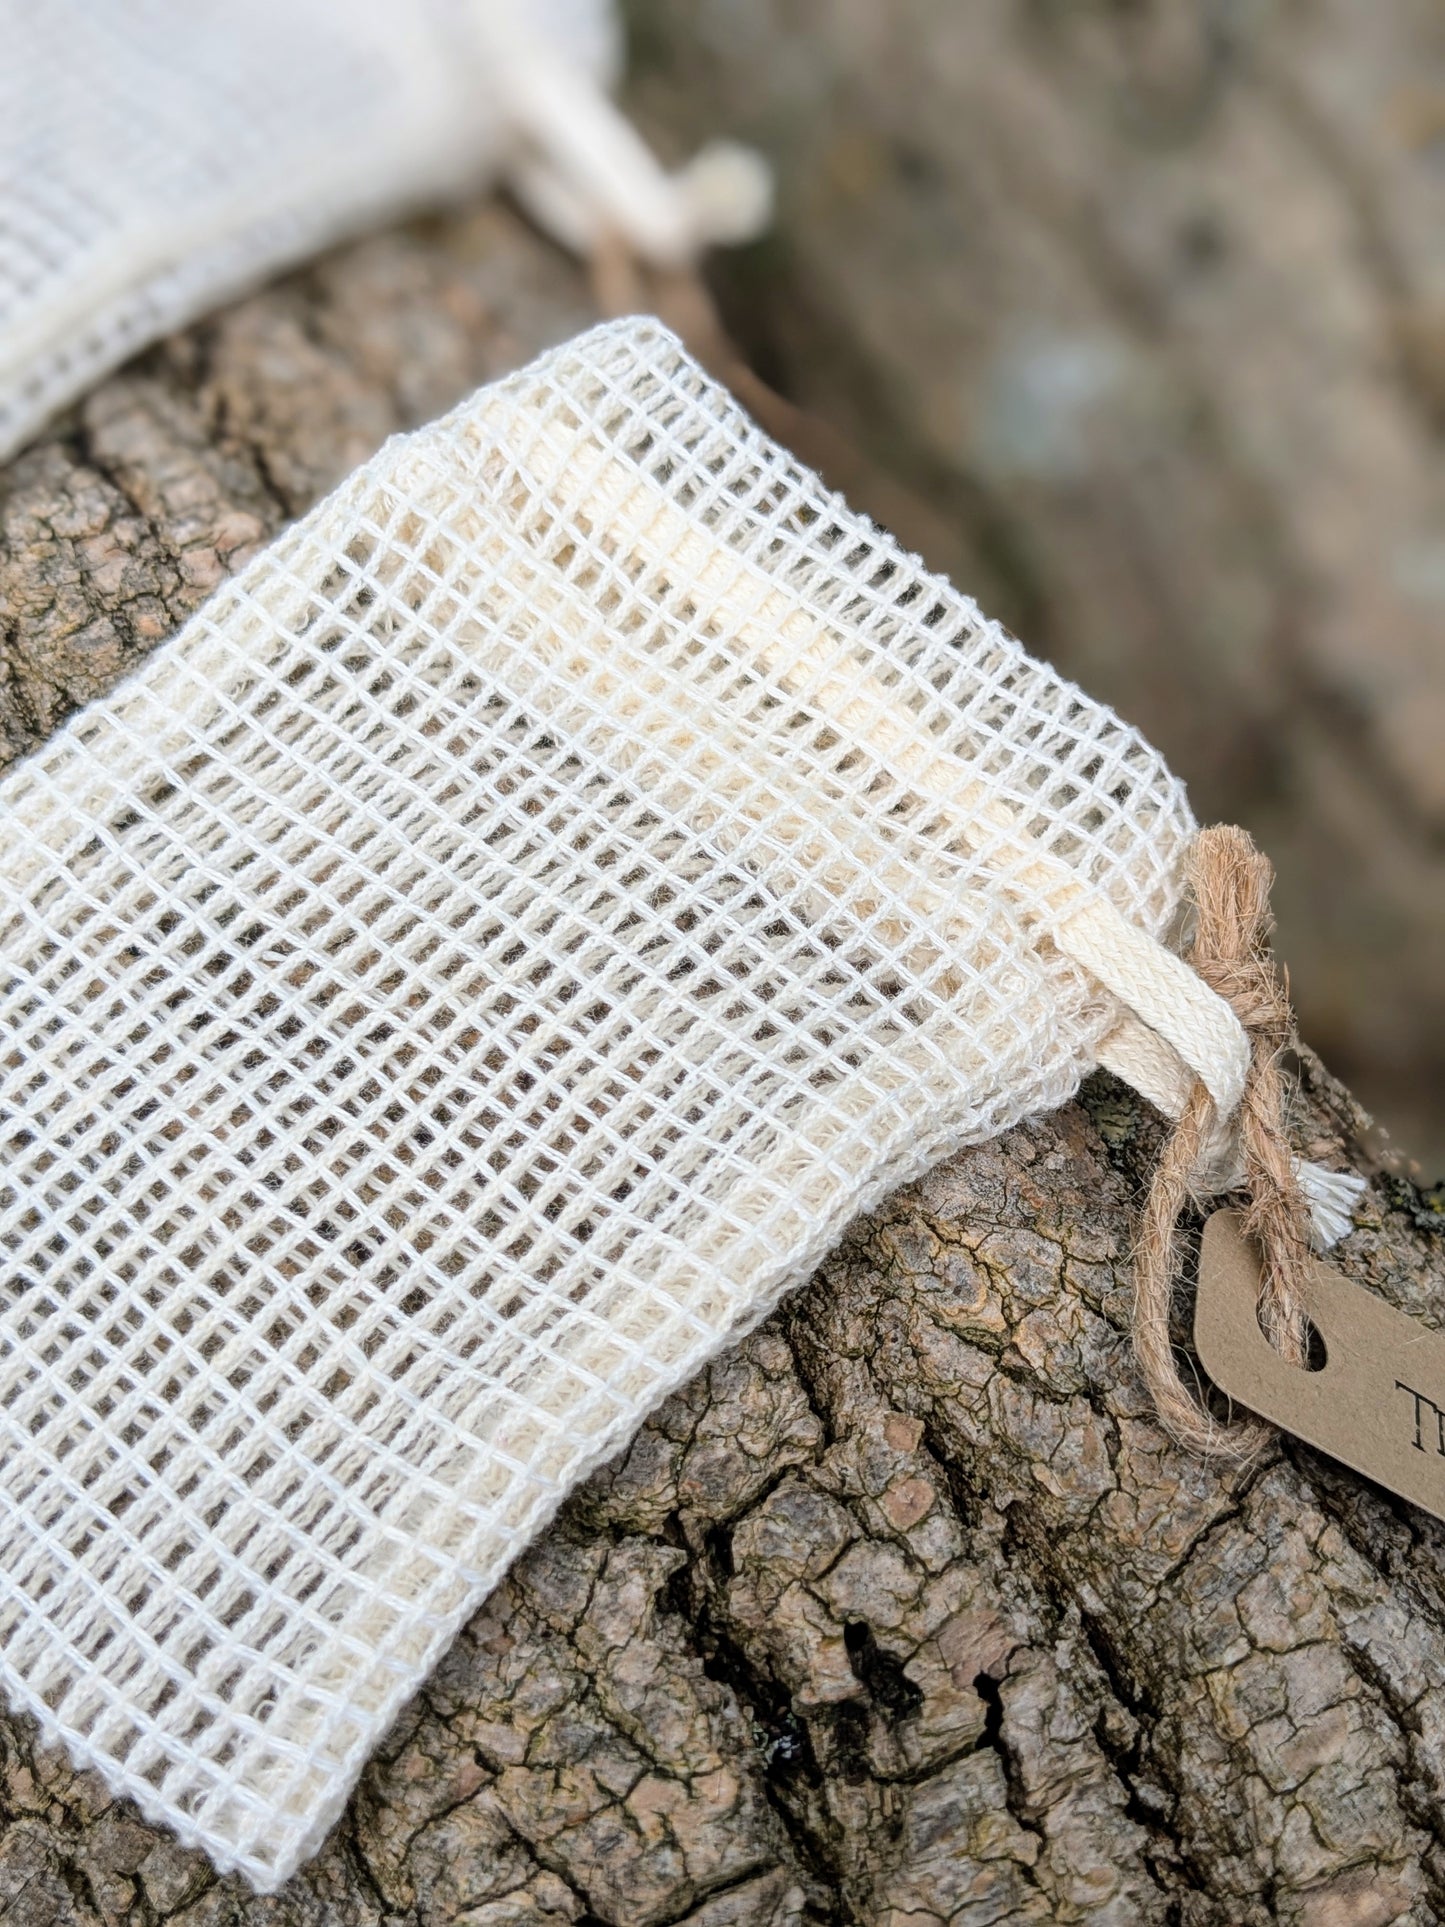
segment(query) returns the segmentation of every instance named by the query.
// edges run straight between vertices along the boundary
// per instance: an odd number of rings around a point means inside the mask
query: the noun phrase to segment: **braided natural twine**
[[[1295,1034],[1286,978],[1270,954],[1272,866],[1243,830],[1229,825],[1203,829],[1194,846],[1190,882],[1197,920],[1189,961],[1198,974],[1230,1004],[1250,1037],[1254,1052],[1237,1122],[1241,1182],[1250,1199],[1244,1227],[1263,1257],[1259,1314],[1264,1331],[1282,1356],[1298,1366],[1304,1364],[1309,1333],[1304,1307],[1311,1245],[1310,1207],[1296,1176],[1286,1129],[1286,1086],[1280,1063]],[[1180,1215],[1187,1201],[1201,1194],[1199,1172],[1216,1122],[1212,1101],[1199,1082],[1167,1142],[1153,1176],[1137,1238],[1134,1348],[1161,1419],[1176,1440],[1198,1452],[1239,1461],[1249,1459],[1272,1435],[1272,1428],[1252,1417],[1223,1423],[1212,1416],[1183,1383],[1170,1333],[1170,1311],[1178,1258]]]

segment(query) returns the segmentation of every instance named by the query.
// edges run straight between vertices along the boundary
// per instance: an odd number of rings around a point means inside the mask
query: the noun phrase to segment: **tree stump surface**
[[[394,1729],[317,1860],[268,1899],[215,1872],[38,1740],[28,1718],[0,1719],[0,1919],[16,1927],[901,1927],[1060,1922],[1370,1927],[1445,1919],[1445,1528],[1286,1442],[1244,1473],[1198,1464],[1159,1435],[1128,1352],[1130,1228],[1160,1138],[1157,1120],[1123,1088],[1097,1077],[1071,1107],[953,1160],[861,1222],[806,1289],[657,1413],[622,1457],[586,1485],[480,1611]],[[182,622],[215,584],[394,429],[422,420],[590,318],[581,277],[504,210],[490,205],[364,241],[189,331],[116,376],[0,475],[1,716],[9,756],[20,754]],[[1430,1200],[1399,1179],[1378,1178],[1341,1262],[1391,1302],[1433,1320],[1445,1266]],[[1312,1154],[1361,1163],[1360,1114],[1308,1058],[1299,1139]]]

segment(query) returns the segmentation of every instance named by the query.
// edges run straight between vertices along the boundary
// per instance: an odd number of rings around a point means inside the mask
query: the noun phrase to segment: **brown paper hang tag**
[[[1325,1363],[1317,1371],[1292,1366],[1275,1351],[1261,1329],[1257,1312],[1261,1265],[1238,1212],[1220,1211],[1210,1217],[1203,1232],[1194,1333],[1200,1359],[1214,1384],[1240,1404],[1440,1518],[1445,1519],[1445,1335],[1429,1329],[1317,1260],[1310,1266],[1307,1312],[1325,1346]]]

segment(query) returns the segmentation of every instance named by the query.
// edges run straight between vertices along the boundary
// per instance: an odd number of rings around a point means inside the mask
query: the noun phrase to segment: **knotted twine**
[[[1222,824],[1201,830],[1191,853],[1189,878],[1197,922],[1187,960],[1204,981],[1230,1004],[1249,1037],[1253,1054],[1237,1119],[1237,1166],[1222,1182],[1211,1146],[1221,1123],[1207,1089],[1197,1080],[1153,1174],[1137,1239],[1133,1345],[1162,1423],[1180,1443],[1203,1454],[1244,1462],[1272,1435],[1272,1428],[1253,1418],[1221,1423],[1202,1406],[1182,1381],[1170,1333],[1170,1313],[1179,1253],[1179,1219],[1186,1203],[1241,1182],[1250,1197],[1244,1228],[1262,1255],[1260,1319],[1271,1344],[1292,1364],[1304,1365],[1308,1332],[1303,1300],[1311,1245],[1310,1207],[1288,1144],[1285,1085],[1280,1063],[1295,1034],[1286,978],[1270,955],[1272,866],[1242,829]]]

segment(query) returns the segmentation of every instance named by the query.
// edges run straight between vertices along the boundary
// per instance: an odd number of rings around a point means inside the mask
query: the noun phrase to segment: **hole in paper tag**
[[[1210,1216],[1202,1238],[1194,1337],[1202,1364],[1215,1384],[1233,1400],[1440,1518],[1445,1519],[1445,1338],[1317,1260],[1310,1266],[1307,1310],[1324,1356],[1318,1370],[1293,1367],[1272,1348],[1258,1321],[1261,1263],[1237,1212],[1221,1211]],[[1311,1365],[1321,1352],[1312,1342]]]

